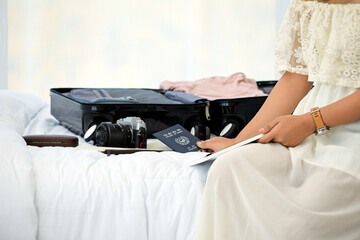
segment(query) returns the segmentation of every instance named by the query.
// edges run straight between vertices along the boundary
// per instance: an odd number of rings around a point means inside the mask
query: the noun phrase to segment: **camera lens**
[[[132,132],[130,128],[130,126],[118,124],[115,124],[107,122],[103,122],[97,127],[96,132],[96,143],[98,146],[119,147],[131,147],[132,139]]]

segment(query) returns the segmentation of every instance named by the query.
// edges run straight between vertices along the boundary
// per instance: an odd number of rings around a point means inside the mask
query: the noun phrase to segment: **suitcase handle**
[[[205,109],[205,116],[208,121],[212,120],[211,119],[210,112],[209,108],[210,110],[210,103],[211,102],[207,101]]]

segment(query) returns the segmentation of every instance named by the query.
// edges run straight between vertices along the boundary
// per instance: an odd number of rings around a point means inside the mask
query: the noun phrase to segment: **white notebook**
[[[192,166],[195,165],[208,161],[212,161],[214,160],[221,155],[227,152],[237,148],[244,145],[251,143],[261,138],[265,134],[260,134],[255,136],[238,143],[227,148],[221,150],[215,153],[211,154],[208,155],[202,158],[194,160],[188,163],[188,166]]]

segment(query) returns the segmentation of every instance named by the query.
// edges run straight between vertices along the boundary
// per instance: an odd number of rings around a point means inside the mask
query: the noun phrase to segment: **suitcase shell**
[[[110,122],[114,123],[119,119],[131,116],[139,117],[146,123],[147,131],[149,136],[156,132],[177,124],[184,126],[188,130],[195,126],[200,126],[201,129],[208,124],[209,115],[208,117],[209,101],[202,101],[192,104],[185,104],[181,103],[177,104],[145,103],[138,104],[134,103],[130,104],[112,102],[102,103],[87,103],[74,98],[68,94],[73,90],[87,88],[52,88],[50,91],[51,113],[60,123],[76,134],[83,136],[88,129],[93,125],[103,122]],[[157,93],[161,94],[163,90],[155,89],[144,89],[130,88],[120,90],[133,91],[148,91],[151,93]],[[101,89],[110,90],[103,88]]]
[[[259,96],[257,97],[238,98],[232,99],[219,99],[211,101],[209,110],[211,118],[209,125],[212,133],[218,136],[222,136],[232,138],[236,137],[238,134],[245,126],[255,115],[261,107],[266,100],[267,96]],[[259,89],[268,94],[269,94],[277,82],[278,81],[258,81],[257,84]]]

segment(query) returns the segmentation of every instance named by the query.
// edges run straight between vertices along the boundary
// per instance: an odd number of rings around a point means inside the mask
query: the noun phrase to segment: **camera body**
[[[147,144],[147,131],[145,122],[138,117],[125,117],[127,118],[120,119],[115,123],[107,122],[103,122],[98,125],[95,131],[95,136],[94,141],[97,146],[119,147],[130,148],[146,148]]]

